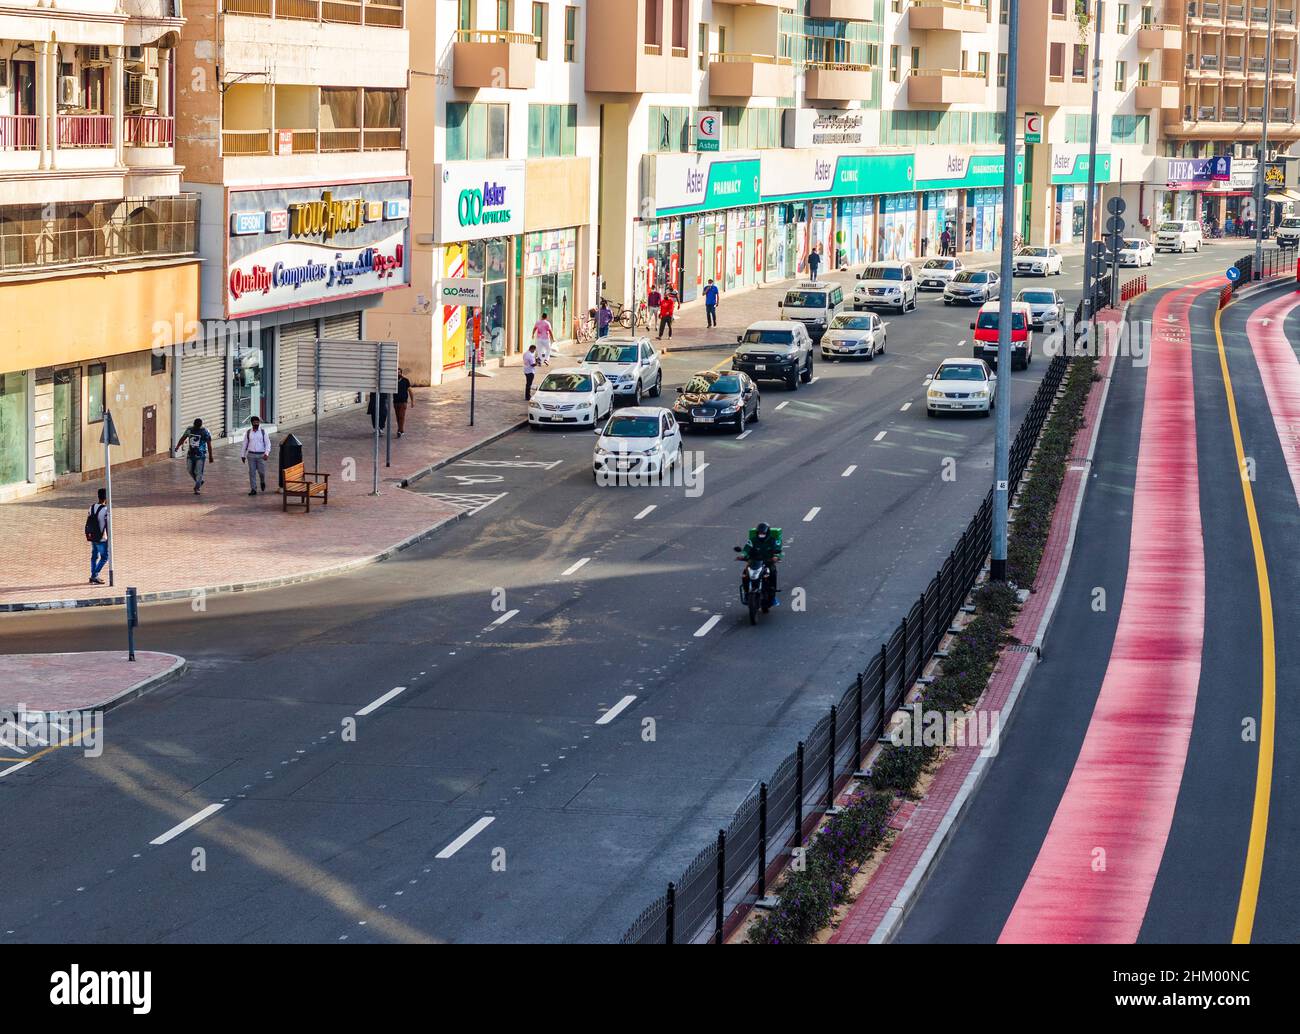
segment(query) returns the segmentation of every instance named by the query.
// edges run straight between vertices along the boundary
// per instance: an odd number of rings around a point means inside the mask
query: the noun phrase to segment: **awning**
[[[1287,199],[1294,201],[1300,201],[1300,192],[1288,188],[1283,191]]]
[[[1275,203],[1287,203],[1297,199],[1287,194],[1274,192],[1266,195],[1266,200]]]

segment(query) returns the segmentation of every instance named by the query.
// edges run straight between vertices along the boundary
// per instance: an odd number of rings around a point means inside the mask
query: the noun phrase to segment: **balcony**
[[[1210,106],[1199,106],[1196,110],[1196,116],[1199,121],[1216,121],[1217,108]]]
[[[310,22],[400,28],[404,27],[404,12],[405,0],[222,0],[222,11],[227,14]]]
[[[907,89],[909,103],[923,105],[948,105],[960,103],[983,104],[987,99],[987,81],[984,72],[966,70],[913,68],[909,77]]]
[[[1236,77],[1242,77],[1244,74],[1244,59],[1242,55],[1225,55],[1223,59],[1223,70],[1225,75]]]
[[[1236,122],[1241,121],[1241,108],[1237,105],[1225,105],[1222,109],[1222,120],[1228,122]]]
[[[709,94],[714,97],[736,98],[759,97],[783,98],[792,96],[794,91],[794,71],[791,59],[769,55],[736,53],[718,53],[712,55],[709,64]]]
[[[331,154],[402,150],[402,129],[393,127],[375,128],[311,129],[288,128],[277,131],[266,129],[222,130],[222,152],[225,157],[286,156],[301,154]]]
[[[673,5],[661,4],[661,19],[647,23],[646,0],[601,0],[586,4],[585,38],[593,43],[582,54],[583,79],[587,92],[629,94],[685,94],[695,92],[695,66],[689,55],[687,39],[675,36],[681,27],[672,23]],[[772,46],[775,50],[777,37],[776,26],[778,12],[775,7],[756,13],[771,21]]]
[[[914,0],[908,9],[908,28],[913,31],[941,31],[979,33],[985,31],[989,23],[987,13],[983,6],[963,0]]]
[[[1138,83],[1135,90],[1135,103],[1138,108],[1147,110],[1173,108],[1177,108],[1179,101],[1179,87],[1177,83],[1165,81]]]
[[[863,3],[863,0],[811,0],[809,16],[819,18],[843,21],[871,21],[870,5]],[[779,6],[789,6],[786,2]]]
[[[1227,20],[1231,22],[1244,22],[1246,19],[1246,4],[1235,4],[1229,3],[1227,6]]]
[[[457,30],[457,40],[453,47],[453,83],[458,88],[478,89],[486,88],[533,89],[536,78],[537,46],[535,37],[527,33],[473,30]]]
[[[57,146],[61,149],[102,149],[114,147],[114,119],[113,115],[93,114],[59,115],[57,119]]]
[[[1294,121],[1293,113],[1291,108],[1286,106],[1278,106],[1274,105],[1271,110],[1271,120],[1275,122],[1290,123]]]
[[[1257,73],[1262,74],[1266,72],[1267,68],[1267,62],[1265,57],[1255,57],[1253,56],[1248,59],[1248,67],[1251,74]]]
[[[0,115],[0,151],[16,151],[37,150],[39,146],[39,115]]]
[[[1138,47],[1143,50],[1173,50],[1180,49],[1182,45],[1182,33],[1179,26],[1171,24],[1151,24],[1142,26],[1138,31],[1137,37]]]
[[[1199,66],[1202,71],[1216,72],[1219,68],[1219,59],[1217,55],[1204,54],[1200,58]]]
[[[127,147],[158,148],[170,148],[174,146],[174,119],[169,116],[138,114],[125,115],[124,124],[124,142]]]
[[[1200,16],[1207,20],[1212,20],[1216,21],[1222,19],[1222,5],[1217,2],[1208,2],[1200,4]]]
[[[1248,122],[1259,123],[1263,121],[1263,105],[1252,105],[1247,107],[1247,118]]]
[[[1294,73],[1294,64],[1292,59],[1288,57],[1286,58],[1274,58],[1273,70],[1275,74],[1286,76],[1292,76]]]
[[[805,85],[807,98],[811,101],[842,102],[860,100],[871,101],[874,76],[872,66],[823,62],[814,62],[805,66]]]

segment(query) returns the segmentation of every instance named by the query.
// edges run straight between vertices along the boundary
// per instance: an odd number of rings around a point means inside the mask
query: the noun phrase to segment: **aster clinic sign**
[[[525,226],[525,201],[526,167],[523,161],[448,162],[440,167],[438,175],[439,191],[437,241],[447,244],[523,234]]]

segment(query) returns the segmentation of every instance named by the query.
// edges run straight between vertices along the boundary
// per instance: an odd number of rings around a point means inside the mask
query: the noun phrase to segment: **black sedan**
[[[673,414],[684,429],[704,429],[721,425],[731,427],[743,432],[748,422],[759,420],[760,392],[748,375],[738,371],[722,371],[706,370],[693,375],[684,386],[678,387],[678,397],[673,407]]]

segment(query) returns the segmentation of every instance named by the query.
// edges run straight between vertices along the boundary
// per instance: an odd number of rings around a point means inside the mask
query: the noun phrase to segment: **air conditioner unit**
[[[76,76],[61,76],[59,80],[58,97],[58,103],[67,106],[74,106],[80,103],[80,82]]]
[[[156,108],[158,101],[158,77],[151,75],[129,74],[126,79],[126,106],[136,108]]]

